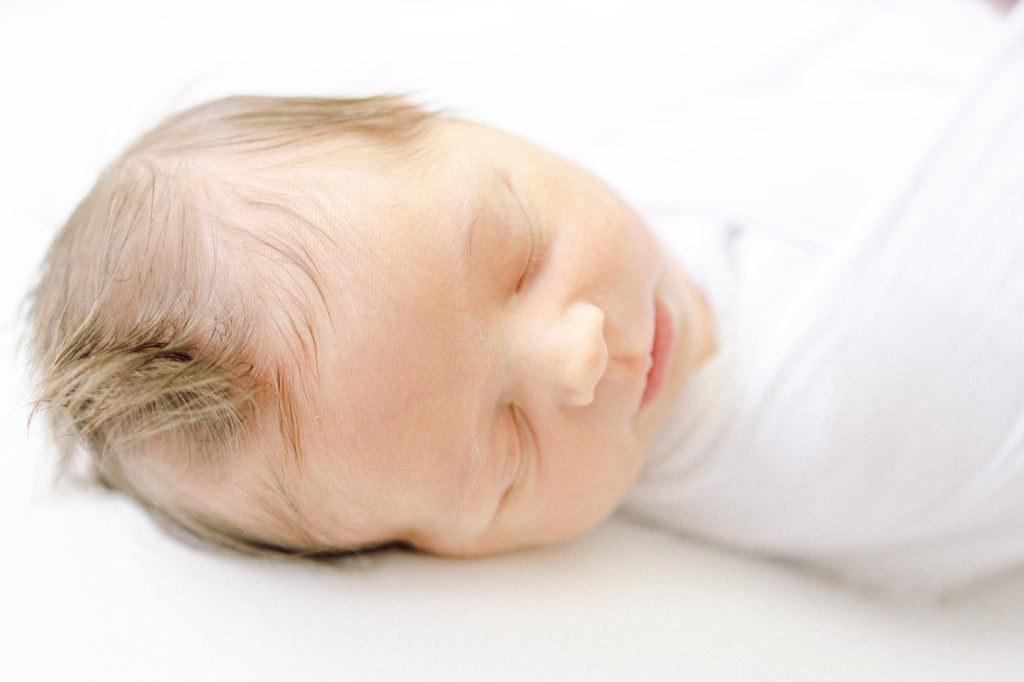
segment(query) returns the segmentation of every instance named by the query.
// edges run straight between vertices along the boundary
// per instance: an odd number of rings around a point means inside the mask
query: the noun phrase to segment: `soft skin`
[[[364,172],[328,180],[342,197],[359,185],[359,206],[323,206],[322,225],[356,232],[345,237],[361,254],[358,265],[336,253],[319,253],[324,305],[317,313],[318,392],[304,408],[301,463],[283,462],[271,419],[252,456],[236,459],[228,487],[223,479],[198,483],[193,491],[217,512],[275,543],[305,549],[359,548],[397,541],[431,552],[458,555],[490,553],[571,538],[611,513],[636,478],[649,440],[691,372],[712,351],[712,327],[705,303],[639,217],[612,189],[585,171],[542,148],[488,127],[450,119],[435,119],[424,134],[423,150],[399,169],[370,159]],[[654,343],[657,300],[675,341],[662,362],[668,369],[661,389],[643,401]],[[289,505],[313,541],[298,539],[264,513],[267,504]],[[245,494],[272,478],[282,497]],[[260,497],[263,511],[252,508],[252,498]]]

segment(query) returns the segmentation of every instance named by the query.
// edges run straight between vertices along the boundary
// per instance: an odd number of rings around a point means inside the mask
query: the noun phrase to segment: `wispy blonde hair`
[[[158,441],[162,456],[179,458],[187,466],[219,466],[261,428],[261,405],[275,405],[280,432],[293,457],[301,458],[301,440],[296,418],[302,392],[294,373],[284,369],[285,358],[301,358],[309,371],[316,363],[316,338],[307,311],[309,301],[323,296],[311,252],[327,235],[305,216],[300,199],[272,182],[294,166],[310,162],[340,141],[396,146],[411,140],[428,114],[399,98],[338,99],[231,97],[203,104],[172,116],[136,142],[105,171],[60,232],[47,255],[30,305],[31,353],[37,376],[37,406],[44,411],[56,437],[64,468],[84,453],[98,482],[135,497],[157,515],[206,540],[244,550],[274,550],[257,536],[199,509],[185,509],[155,499],[132,478],[130,463]],[[303,300],[282,300],[280,293],[266,295],[248,258],[256,251],[289,272]],[[299,224],[307,238],[288,239],[275,223]]]

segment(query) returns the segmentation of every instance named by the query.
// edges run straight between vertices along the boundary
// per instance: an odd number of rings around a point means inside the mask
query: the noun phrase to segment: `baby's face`
[[[278,480],[301,521],[323,548],[363,546],[399,541],[433,552],[462,555],[492,552],[568,538],[591,526],[612,511],[636,477],[649,439],[691,372],[708,351],[709,323],[701,300],[634,211],[607,186],[571,163],[515,137],[478,125],[443,119],[431,122],[424,153],[399,172],[382,166],[361,179],[360,204],[325,208],[322,224],[353,223],[362,255],[357,263],[319,253],[326,308],[318,313],[319,393],[311,399],[312,413],[302,415],[302,456],[299,464],[268,456],[247,458],[241,482]],[[347,177],[341,190],[351,195],[353,178]]]

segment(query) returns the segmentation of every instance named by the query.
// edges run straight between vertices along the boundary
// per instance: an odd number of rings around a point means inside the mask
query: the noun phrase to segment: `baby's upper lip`
[[[611,354],[611,359],[629,368],[629,372],[634,372],[646,381],[645,377],[652,363],[651,353],[653,349],[655,338],[654,308],[652,304],[646,311],[644,323],[636,325],[633,329],[643,329],[643,334],[634,333],[628,340],[628,345],[624,344],[621,352]]]
[[[610,344],[610,365],[615,364],[630,377],[630,383],[635,382],[636,398],[638,405],[647,386],[648,374],[653,362],[652,355],[656,335],[654,305],[646,306],[643,320],[637,320],[631,325],[626,328],[626,333],[618,336],[618,351],[613,351]]]
[[[665,304],[655,298],[653,321],[653,329],[647,367],[644,377],[644,387],[641,402],[641,408],[654,401],[661,392],[667,379],[669,364],[675,342],[675,331],[672,316]]]

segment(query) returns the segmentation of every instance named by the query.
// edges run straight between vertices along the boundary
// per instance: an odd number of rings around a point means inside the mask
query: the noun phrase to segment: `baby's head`
[[[702,301],[638,217],[611,189],[578,167],[536,146],[486,127],[422,112],[401,99],[323,100],[244,97],[214,101],[170,118],[131,147],[102,177],[65,226],[47,257],[33,305],[34,357],[40,377],[39,398],[58,430],[66,452],[88,451],[99,479],[202,538],[240,548],[309,553],[352,551],[396,542],[439,553],[475,554],[570,538],[614,509],[639,471],[645,446],[690,372],[709,350],[710,326]]]

